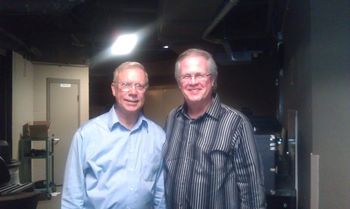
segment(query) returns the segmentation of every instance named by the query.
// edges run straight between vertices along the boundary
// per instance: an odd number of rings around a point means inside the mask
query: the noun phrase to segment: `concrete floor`
[[[57,192],[59,194],[53,193],[53,194],[49,200],[42,200],[38,201],[37,209],[60,209],[61,205],[61,198],[60,187]]]

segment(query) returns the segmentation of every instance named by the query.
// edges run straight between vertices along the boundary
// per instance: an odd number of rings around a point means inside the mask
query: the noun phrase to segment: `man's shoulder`
[[[239,111],[235,108],[226,104],[222,103],[220,105],[223,112],[227,113],[228,114],[235,114],[240,115],[240,111]]]
[[[151,119],[147,117],[145,117],[145,119],[147,122],[149,127],[153,128],[157,130],[162,129],[161,126]]]
[[[103,127],[107,128],[108,122],[108,113],[104,113],[100,115],[90,119],[82,124],[79,129],[81,131],[93,130],[94,129],[97,127]]]
[[[229,116],[234,118],[238,118],[244,121],[247,120],[248,120],[246,116],[240,111],[233,107],[223,103],[221,103],[221,105],[222,113]]]
[[[148,125],[149,130],[159,132],[164,133],[164,131],[162,127],[154,121],[151,119],[145,116],[144,117],[144,118],[146,121]]]
[[[182,104],[178,106],[173,108],[174,109],[171,109],[168,115],[169,116],[173,116],[178,114],[183,108],[183,104]]]
[[[144,116],[144,119],[147,123],[147,138],[151,141],[153,141],[152,145],[153,144],[158,144],[160,148],[161,147],[165,141],[165,133],[162,127],[152,120]]]

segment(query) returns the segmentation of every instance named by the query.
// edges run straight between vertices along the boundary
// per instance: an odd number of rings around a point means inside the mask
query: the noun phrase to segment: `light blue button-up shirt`
[[[163,130],[153,122],[141,115],[134,127],[130,130],[126,128],[120,123],[113,106],[110,111],[93,119],[78,129],[74,136],[68,156],[66,164],[65,175],[62,193],[61,209],[134,209],[165,208],[164,189],[164,184],[162,168],[162,159],[161,152],[165,137]]]

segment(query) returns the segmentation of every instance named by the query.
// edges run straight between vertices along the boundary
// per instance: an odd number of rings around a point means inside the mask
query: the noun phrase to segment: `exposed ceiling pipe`
[[[203,38],[204,40],[215,44],[219,44],[223,46],[226,53],[229,59],[229,60],[234,61],[238,60],[235,57],[230,44],[227,40],[216,39],[212,37],[210,39],[209,35],[214,29],[223,19],[238,2],[240,0],[229,0],[229,1],[215,18],[209,26],[207,27],[202,36],[202,40]]]
[[[233,7],[237,4],[239,0],[229,0],[229,1],[219,13],[214,19],[211,24],[207,27],[202,36],[202,40],[203,39],[206,41],[211,42],[217,44],[224,44],[222,40],[211,38],[208,37],[209,35],[212,31],[222,20]]]

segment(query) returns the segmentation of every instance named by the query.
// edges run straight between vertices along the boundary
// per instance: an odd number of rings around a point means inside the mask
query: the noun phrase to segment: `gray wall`
[[[285,112],[289,109],[298,109],[299,121],[299,209],[305,209],[310,208],[310,197],[319,197],[319,209],[337,208],[342,209],[349,208],[350,184],[350,164],[348,160],[350,156],[350,55],[350,0],[329,1],[323,0],[315,1],[309,0],[307,1],[290,1],[286,16],[286,21],[284,26],[285,40],[285,56],[281,86]],[[319,155],[319,190],[311,190],[310,184],[312,180],[310,169],[310,153]],[[287,118],[285,114],[283,120],[286,125]]]

